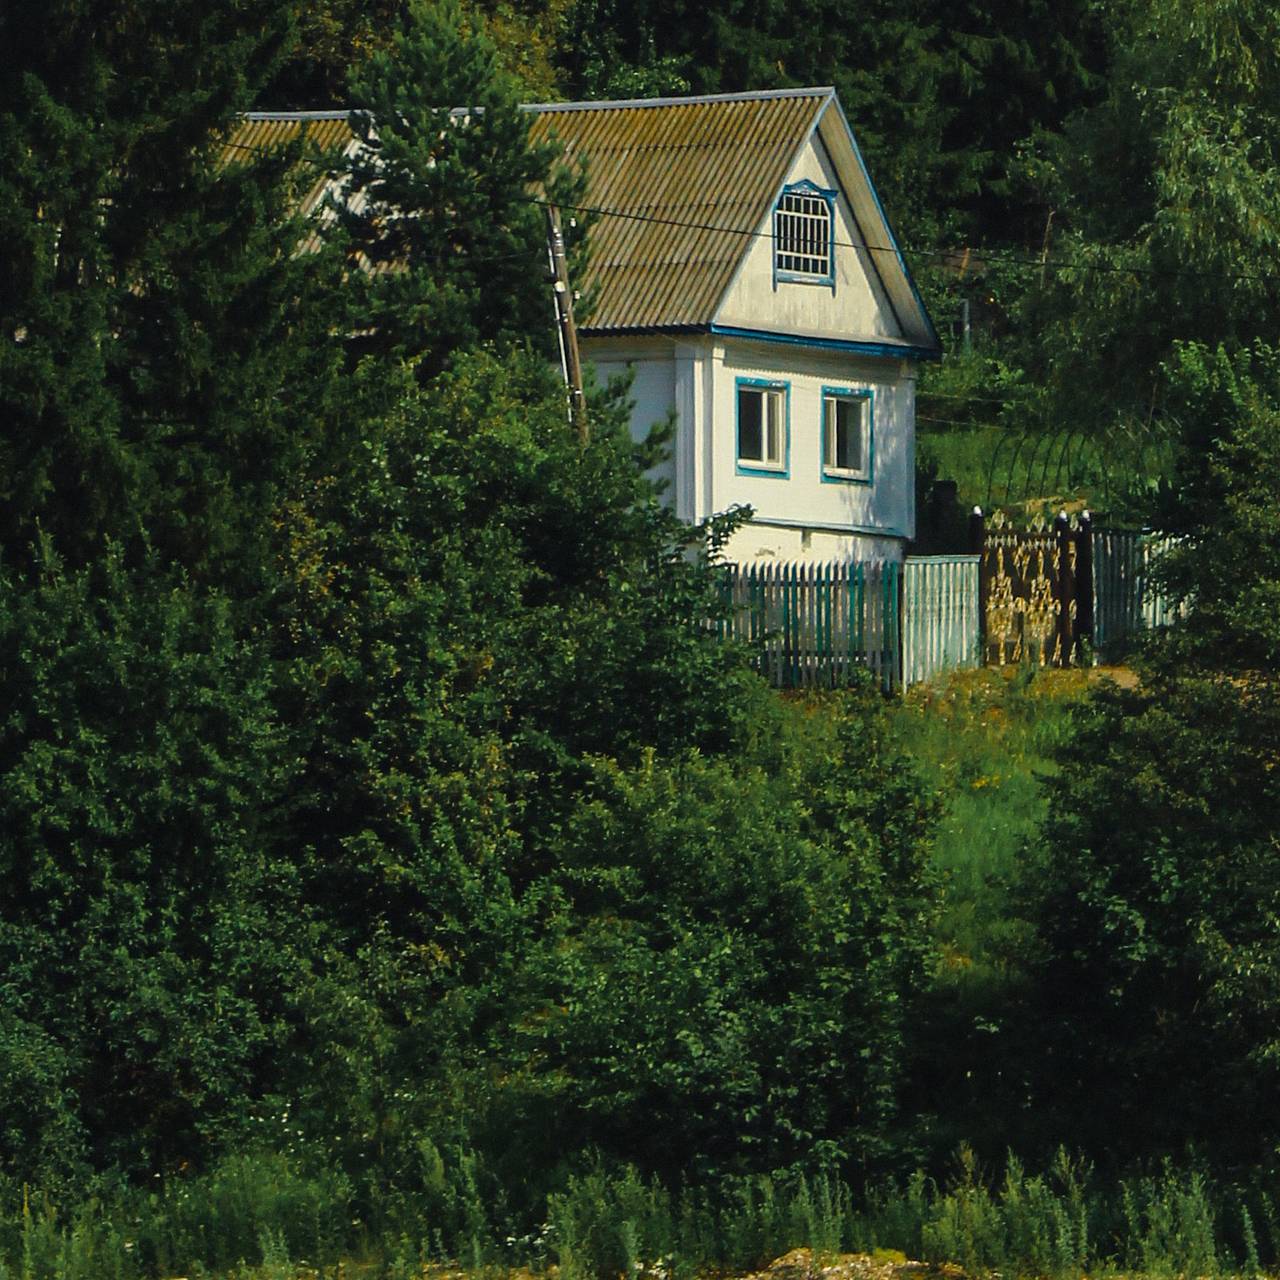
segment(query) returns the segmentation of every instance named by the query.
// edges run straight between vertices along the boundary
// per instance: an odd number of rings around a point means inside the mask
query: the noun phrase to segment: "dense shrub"
[[[5,888],[0,910],[0,1119],[4,1169],[27,1178],[59,1179],[82,1164],[136,1168],[191,1159],[210,1139],[234,1133],[263,1087],[263,1069],[281,1039],[282,996],[291,950],[284,925],[294,880],[273,828],[279,795],[290,771],[285,735],[269,704],[270,670],[260,646],[236,634],[228,601],[150,565],[131,572],[111,553],[98,567],[71,572],[48,560],[37,584],[25,587],[9,575],[0,586],[0,678],[8,694],[0,735],[0,870]]]
[[[1040,1095],[1098,1149],[1167,1153],[1191,1144],[1218,1160],[1275,1167],[1280,1148],[1280,1039],[1280,939],[1276,927],[1280,888],[1276,843],[1280,813],[1274,744],[1280,739],[1280,633],[1275,603],[1280,585],[1280,528],[1274,501],[1280,421],[1275,354],[1264,348],[1237,357],[1187,346],[1168,374],[1192,424],[1181,484],[1169,506],[1169,521],[1182,537],[1163,574],[1189,605],[1189,614],[1150,649],[1137,691],[1100,690],[1078,720],[1073,741],[1061,751],[1062,776],[1052,790],[1040,908],[1045,949],[1037,1001],[1045,1037]]]
[[[906,1018],[923,980],[930,904],[922,838],[931,812],[890,748],[871,696],[782,709],[765,693],[755,709],[771,740],[752,753],[716,758],[686,752],[664,761],[651,754],[632,768],[604,758],[594,761],[580,801],[556,836],[551,868],[536,888],[547,904],[548,927],[517,979],[520,1017],[502,1034],[517,1085],[501,1103],[512,1117],[536,1105],[558,1143],[570,1149],[589,1142],[664,1175],[708,1178],[799,1163],[872,1167],[889,1157]]]

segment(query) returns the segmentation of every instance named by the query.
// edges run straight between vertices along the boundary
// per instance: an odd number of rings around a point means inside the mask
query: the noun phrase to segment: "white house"
[[[569,160],[583,163],[588,184],[584,204],[593,211],[588,272],[578,287],[596,303],[581,325],[582,351],[601,379],[631,369],[634,431],[638,437],[673,413],[677,432],[664,479],[679,516],[692,522],[740,504],[755,512],[727,549],[731,559],[900,559],[914,531],[914,382],[919,362],[940,355],[939,339],[906,267],[833,88],[813,88],[689,98],[529,105],[534,138],[558,137]],[[280,142],[304,120],[322,147],[352,142],[344,112],[252,113],[243,125],[247,144]]]
[[[584,203],[595,211],[588,276],[582,287],[597,299],[581,330],[583,355],[602,377],[632,368],[636,434],[675,411],[676,436],[666,478],[678,514],[692,522],[739,503],[755,513],[727,550],[732,560],[900,558],[914,530],[914,389],[917,364],[940,355],[939,339],[910,277],[834,90],[820,88],[694,98],[535,105],[534,136],[558,136],[569,160],[585,160],[588,189]]]

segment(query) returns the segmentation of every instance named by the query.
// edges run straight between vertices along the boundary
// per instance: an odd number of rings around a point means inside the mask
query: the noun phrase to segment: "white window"
[[[871,430],[872,400],[871,394],[826,390],[823,396],[823,474],[836,478],[869,481],[871,477]]]
[[[742,467],[784,471],[786,464],[786,388],[784,384],[757,383],[740,381],[737,388],[737,410],[738,462]]]
[[[832,206],[831,195],[807,182],[783,192],[775,209],[774,222],[775,266],[779,275],[808,277],[825,282],[833,280],[831,248]]]

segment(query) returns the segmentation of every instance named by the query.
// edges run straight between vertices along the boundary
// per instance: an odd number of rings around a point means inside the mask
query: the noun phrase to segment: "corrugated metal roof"
[[[585,327],[589,331],[708,325],[748,242],[742,231],[754,231],[765,217],[793,159],[831,95],[830,88],[773,93],[613,103],[550,104],[534,107],[533,138],[556,137],[564,147],[566,161],[584,161],[587,180],[586,207],[606,211],[593,224],[585,292],[595,286],[596,306]]]
[[[879,256],[873,266],[887,288],[907,339],[934,348],[938,340],[899,253],[844,118],[830,87],[700,97],[528,105],[533,139],[557,138],[564,148],[566,161],[583,163],[586,179],[585,207],[595,211],[588,268],[580,289],[594,294],[595,308],[582,327],[586,333],[708,328],[753,234],[760,228],[802,144],[821,123],[824,136],[857,188],[849,193],[865,235],[894,249]],[[357,146],[346,112],[249,112],[226,143],[228,160],[289,143],[303,135],[322,150]],[[304,201],[304,212],[312,212],[335,187],[333,179],[320,176]]]
[[[297,142],[300,138],[320,153],[347,149],[355,144],[355,137],[349,125],[347,112],[254,112],[244,116],[229,138],[224,141],[224,159],[228,164],[249,162],[256,156]],[[320,207],[325,193],[336,186],[328,174],[319,173],[302,201],[301,211],[305,216],[315,214],[321,222],[333,218],[333,212]],[[306,236],[299,247],[301,252],[310,252],[320,248],[319,234]]]

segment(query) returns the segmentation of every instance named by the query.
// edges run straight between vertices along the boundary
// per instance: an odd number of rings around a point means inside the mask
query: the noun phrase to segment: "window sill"
[[[755,461],[738,459],[736,463],[737,474],[770,478],[787,478],[789,473],[788,468],[784,465],[777,465]]]
[[[779,270],[775,272],[775,284],[803,284],[820,286],[835,291],[835,279],[834,274],[821,275],[800,273]]]
[[[872,485],[872,478],[869,473],[831,468],[823,466],[822,479],[824,483],[834,483],[857,484],[868,486]]]

